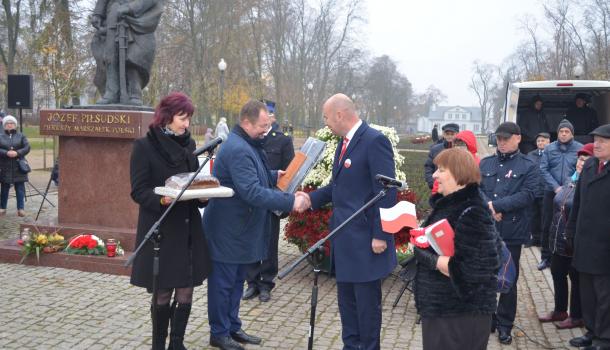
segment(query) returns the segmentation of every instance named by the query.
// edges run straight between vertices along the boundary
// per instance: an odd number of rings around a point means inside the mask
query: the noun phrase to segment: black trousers
[[[271,236],[268,249],[268,255],[266,260],[249,265],[246,270],[246,279],[250,287],[254,287],[260,290],[267,290],[269,291],[274,288],[275,284],[273,281],[278,273],[278,247],[280,223],[280,218],[273,213],[271,216]]]
[[[433,350],[439,349],[448,350],[454,349],[459,350],[467,349],[472,350],[483,350],[487,348],[492,318],[491,315],[462,315],[464,316],[442,317],[422,317],[422,327],[423,349],[426,350],[430,349]]]
[[[568,297],[569,301],[570,317],[574,319],[578,319],[582,318],[579,284],[579,273],[571,266],[572,258],[563,256],[557,254],[553,254],[551,260],[551,271],[554,287],[555,312],[566,312],[568,309]],[[568,276],[569,276],[571,284],[570,292],[568,292]]]
[[[542,228],[543,196],[535,198],[531,222],[531,237],[533,245],[540,245],[542,241]]]
[[[600,275],[596,275],[580,272],[579,277],[583,319],[587,330],[594,334],[593,345],[610,347],[610,274]]]
[[[517,294],[517,289],[519,273],[519,263],[522,246],[520,245],[507,245],[507,247],[510,252],[517,271],[515,278],[515,283],[508,293],[500,294],[497,308],[495,318],[497,328],[509,331],[512,330],[516,314],[518,292]]]
[[[545,191],[543,199],[542,212],[542,226],[541,249],[541,260],[550,260],[552,255],[552,251],[550,250],[549,245],[550,227],[552,222],[553,216],[553,202],[555,194],[553,191]]]

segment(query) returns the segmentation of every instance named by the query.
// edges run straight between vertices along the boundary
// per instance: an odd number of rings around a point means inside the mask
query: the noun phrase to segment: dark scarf
[[[269,183],[273,183],[268,163],[267,156],[265,152],[263,147],[266,139],[265,138],[261,139],[252,139],[245,131],[240,125],[236,124],[231,131],[245,140],[258,154],[266,170],[269,179]]]
[[[169,135],[165,133],[158,127],[150,126],[147,135],[147,137],[155,148],[167,162],[170,167],[177,167],[187,162],[189,170],[193,171],[198,168],[191,156],[190,158],[190,152],[189,147],[191,140],[190,133],[187,129],[183,135]]]
[[[17,130],[16,129],[12,129],[10,130],[4,130],[7,135],[9,135],[13,134],[13,135],[17,133]]]
[[[519,152],[518,148],[517,150],[509,153],[502,153],[499,151],[497,151],[497,155],[499,159],[500,162],[503,162],[507,160],[512,159],[515,155],[519,153]]]

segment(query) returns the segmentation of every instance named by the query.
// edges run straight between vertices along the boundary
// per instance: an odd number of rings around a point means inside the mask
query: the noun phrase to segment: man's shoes
[[[18,216],[21,217],[25,217],[26,215],[26,213],[24,209],[19,209],[17,212]]]
[[[553,311],[548,314],[547,315],[538,317],[538,318],[541,323],[554,322],[559,322],[568,319],[568,315],[567,312],[559,312]]]
[[[238,343],[229,336],[222,337],[218,337],[210,336],[210,346],[219,348],[222,350],[245,350],[245,348]]]
[[[576,319],[569,317],[564,320],[555,324],[556,328],[561,329],[570,329],[574,328],[583,327],[584,323],[583,319]]]
[[[258,295],[259,293],[259,289],[254,286],[249,286],[243,294],[242,299],[243,300],[248,300],[252,299]]]
[[[6,215],[6,209],[0,209],[0,216],[2,216]]]
[[[548,259],[542,259],[538,265],[537,264],[537,268],[540,272],[541,271],[545,269],[550,267],[550,260]]]
[[[259,291],[261,292],[260,293],[258,297],[261,302],[267,302],[269,301],[271,297],[270,292],[271,291],[263,289]]]
[[[249,335],[242,330],[244,329],[241,329],[235,332],[231,332],[230,335],[232,339],[240,343],[258,345],[262,342],[261,338],[255,336]]]
[[[500,343],[506,345],[508,345],[512,343],[512,337],[510,331],[505,329],[498,328],[498,338]]]
[[[610,346],[600,346],[590,345],[592,346],[587,346],[580,349],[581,350],[610,350]]]
[[[587,332],[583,336],[572,338],[569,342],[570,345],[576,347],[583,347],[590,346],[592,345],[593,335]]]

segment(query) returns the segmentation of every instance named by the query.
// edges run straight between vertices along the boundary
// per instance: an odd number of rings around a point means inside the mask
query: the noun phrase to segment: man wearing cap
[[[583,93],[576,94],[574,105],[569,108],[566,113],[566,119],[570,121],[574,127],[574,135],[576,140],[584,144],[592,142],[592,137],[588,134],[600,125],[599,124],[596,111],[587,105],[588,95]]]
[[[538,266],[539,271],[550,267],[550,263],[551,253],[548,247],[548,239],[553,213],[552,209],[554,196],[561,188],[564,184],[569,183],[570,179],[576,168],[577,157],[577,153],[584,145],[574,140],[574,129],[572,125],[568,120],[564,119],[559,124],[557,130],[558,139],[550,144],[546,147],[541,159],[540,166],[541,173],[546,183],[546,187],[543,202],[543,218],[542,237],[541,260]]]
[[[248,287],[243,295],[243,300],[248,300],[253,298],[258,295],[260,301],[265,302],[269,301],[271,296],[270,291],[274,288],[275,284],[273,281],[278,272],[278,246],[280,223],[280,217],[274,214],[271,217],[271,237],[268,248],[268,254],[266,259],[255,263],[249,266],[246,271],[246,280],[248,283]],[[268,166],[270,170],[286,170],[289,164],[294,157],[294,150],[292,138],[286,135],[282,132],[271,107],[267,101],[267,106],[270,111],[269,116],[271,122],[271,126],[265,137],[263,146],[267,159]]]
[[[610,224],[608,206],[608,200],[610,196],[610,172],[607,165],[610,160],[610,123],[597,128],[589,134],[594,138],[593,157],[589,158],[585,163],[576,187],[573,205],[566,229],[566,234],[569,248],[573,248],[573,256],[572,265],[579,273],[579,278],[583,318],[587,332],[584,336],[574,338],[570,340],[570,345],[581,347],[588,350],[597,349],[610,349]]]
[[[531,224],[531,241],[529,245],[541,246],[542,228],[542,209],[544,194],[546,186],[545,180],[539,171],[539,184],[536,191]],[[536,145],[537,149],[531,151],[526,155],[536,163],[537,168],[539,168],[540,163],[544,149],[550,142],[550,134],[546,132],[541,132],[536,137]]]
[[[520,127],[522,131],[522,140],[518,146],[523,154],[527,154],[536,149],[536,140],[539,133],[544,132],[549,132],[550,130],[546,116],[543,107],[543,102],[540,96],[537,95],[533,98],[531,107],[529,108],[518,116],[517,123]]]
[[[497,153],[481,160],[480,164],[481,176],[481,190],[488,204],[490,210],[496,222],[496,228],[511,253],[514,262],[517,268],[517,273],[514,285],[508,293],[500,295],[496,313],[493,320],[492,331],[498,329],[499,341],[503,344],[510,344],[512,340],[511,332],[516,314],[517,302],[517,280],[519,273],[519,261],[522,247],[529,239],[529,228],[531,216],[531,208],[533,204],[538,183],[538,171],[535,162],[519,151],[519,143],[521,139],[521,130],[517,124],[510,122],[506,122],[499,125],[496,131],[497,143]]]
[[[436,167],[433,162],[434,158],[443,150],[452,147],[454,138],[459,131],[459,127],[458,124],[452,123],[447,123],[442,128],[443,141],[438,143],[433,144],[430,148],[427,161],[424,166],[425,170],[425,179],[430,189],[433,189],[434,180],[431,175],[436,171]]]

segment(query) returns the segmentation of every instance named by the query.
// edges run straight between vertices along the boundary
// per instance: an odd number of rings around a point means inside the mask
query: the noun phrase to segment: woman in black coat
[[[546,315],[539,317],[540,322],[555,322],[556,327],[560,329],[568,329],[585,326],[582,317],[581,304],[580,300],[578,271],[572,267],[572,252],[568,249],[566,239],[566,227],[572,207],[577,182],[585,161],[593,155],[593,143],[585,144],[578,152],[577,157],[576,170],[570,181],[563,185],[554,197],[553,206],[553,217],[549,233],[548,248],[552,252],[551,263],[551,271],[554,287],[554,297],[555,305],[554,310]],[[571,283],[568,291],[568,276]],[[570,311],[568,316],[568,299]]]
[[[26,136],[17,131],[17,119],[9,115],[2,119],[4,131],[0,136],[0,180],[1,184],[0,197],[0,216],[5,215],[7,206],[10,187],[14,184],[16,195],[18,216],[25,217],[25,212],[24,208],[25,202],[25,184],[28,180],[27,173],[22,172],[19,168],[18,161],[20,158],[25,159],[25,157],[30,151],[30,146]]]
[[[160,226],[161,240],[159,275],[158,283],[159,293],[156,302],[157,338],[152,340],[158,344],[158,349],[164,349],[168,330],[168,324],[171,317],[170,349],[184,349],[183,340],[190,313],[194,286],[201,285],[210,272],[211,264],[205,239],[204,239],[199,208],[202,204],[196,200],[178,202]],[[134,142],[131,160],[131,195],[134,201],[139,204],[139,212],[136,243],[140,244],[147,232],[158,219],[171,202],[171,198],[158,195],[153,192],[156,186],[164,186],[166,179],[179,173],[192,172],[198,169],[198,160],[193,154],[195,143],[191,137],[188,128],[194,109],[190,98],[181,93],[173,93],[163,99],[156,108],[153,120],[146,136]],[[147,243],[135,259],[131,276],[131,283],[152,292],[153,247],[151,243]],[[174,300],[170,308],[171,294],[174,294]]]
[[[470,153],[464,149],[452,148],[443,151],[433,160],[437,168],[433,176],[440,186],[438,192],[433,199],[435,205],[432,212],[423,225],[425,227],[446,218],[455,232],[454,244],[455,250],[454,256],[438,256],[431,247],[426,249],[414,248],[417,261],[417,272],[415,282],[415,300],[418,311],[422,318],[422,336],[424,349],[486,349],[491,328],[492,316],[496,308],[497,273],[500,265],[500,257],[501,241],[497,232],[490,212],[479,191],[480,174],[478,166]]]

